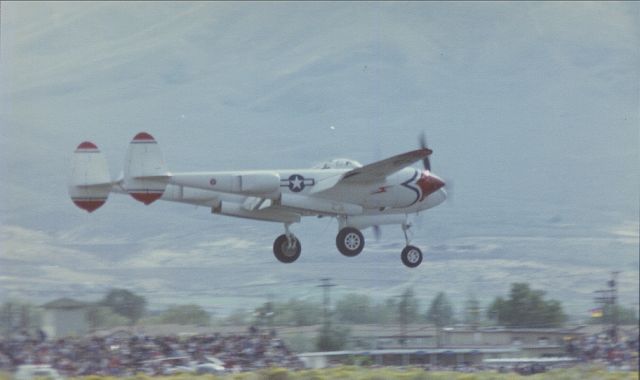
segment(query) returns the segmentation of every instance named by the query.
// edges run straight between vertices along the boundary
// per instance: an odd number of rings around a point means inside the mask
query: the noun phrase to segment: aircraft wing
[[[423,148],[398,155],[354,169],[344,174],[338,183],[358,183],[379,181],[383,180],[388,176],[430,155],[433,152],[427,148]]]

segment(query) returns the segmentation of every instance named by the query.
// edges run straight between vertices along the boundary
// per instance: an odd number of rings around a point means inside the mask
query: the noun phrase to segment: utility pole
[[[597,295],[595,298],[596,303],[602,305],[603,314],[608,311],[611,327],[609,331],[609,335],[615,343],[617,342],[618,322],[617,291],[617,278],[620,271],[613,271],[611,274],[611,278],[607,283],[607,288],[595,291]]]
[[[329,309],[331,300],[330,299],[330,288],[337,285],[332,284],[330,278],[321,278],[321,284],[317,286],[323,289],[323,326],[318,336],[317,347],[320,351],[331,351],[335,349],[336,343],[335,337],[331,329],[331,317]]]
[[[273,294],[269,294],[267,298],[268,298],[268,300],[266,310],[266,316],[268,321],[269,333],[272,333],[274,329],[273,322],[274,317],[273,302]]]
[[[328,331],[331,323],[330,318],[329,312],[330,302],[330,288],[337,285],[331,283],[331,278],[321,278],[321,285],[317,285],[323,289],[323,320],[324,328]]]
[[[7,339],[9,339],[13,330],[14,326],[13,325],[13,303],[11,302],[6,302],[5,304],[6,306],[5,313],[5,320],[3,321],[5,324],[5,335]]]
[[[611,273],[612,277],[608,284],[610,290],[611,298],[612,327],[612,333],[613,341],[617,344],[618,336],[618,318],[617,295],[617,278],[620,271],[614,271]]]
[[[399,305],[399,320],[401,327],[401,337],[400,342],[402,347],[406,346],[407,331],[408,317],[408,293],[406,292],[399,296],[401,299]]]
[[[20,322],[21,328],[27,335],[29,333],[28,332],[30,324],[30,315],[28,306],[24,303],[21,308]]]
[[[478,330],[480,322],[480,315],[481,311],[480,310],[479,303],[474,294],[472,293],[469,298],[466,302],[465,309],[465,323],[469,325],[474,332]]]

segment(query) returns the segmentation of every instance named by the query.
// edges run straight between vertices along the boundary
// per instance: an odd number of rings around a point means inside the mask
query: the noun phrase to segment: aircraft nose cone
[[[437,191],[441,188],[445,186],[445,182],[441,179],[427,171],[424,171],[421,176],[417,183],[421,190],[422,194],[421,201],[425,199],[429,195]]]
[[[429,176],[430,180],[430,181],[436,189],[437,190],[445,186],[447,184],[442,179],[432,174]]]

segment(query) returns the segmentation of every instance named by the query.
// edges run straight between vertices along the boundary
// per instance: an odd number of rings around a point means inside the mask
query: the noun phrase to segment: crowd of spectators
[[[612,368],[637,368],[638,362],[639,341],[637,336],[629,338],[625,337],[622,339],[614,339],[612,334],[607,332],[583,337],[579,340],[569,342],[567,349],[568,355],[578,358],[581,362],[592,362],[605,364]]]
[[[230,371],[249,371],[274,366],[296,369],[303,369],[303,362],[272,332],[265,332],[252,327],[245,335],[202,334],[183,337],[171,336],[153,336],[118,333],[102,337],[95,336],[49,340],[42,334],[31,336],[25,333],[15,335],[10,339],[0,340],[0,371],[12,372],[21,365],[48,365],[68,377],[92,375],[119,376],[131,376],[137,373],[152,375],[164,375],[177,372],[197,371],[202,366],[210,365],[217,370]],[[582,362],[599,363],[618,370],[632,369],[638,367],[638,339],[614,339],[608,334],[596,334],[568,342],[566,349],[567,355]],[[474,371],[481,368],[470,367],[446,368],[466,372]],[[520,369],[530,370],[529,366],[521,366],[513,369],[520,373]]]
[[[197,335],[181,338],[174,336],[141,336],[115,335],[103,337],[69,338],[48,341],[39,337],[33,338],[23,334],[10,340],[0,340],[0,370],[11,372],[20,365],[31,364],[40,364],[49,365],[68,377],[91,375],[129,376],[137,373],[145,373],[151,375],[163,375],[178,371],[195,370],[198,365],[209,363],[219,363],[228,371],[254,370],[271,366],[277,366],[296,369],[301,368],[302,364],[295,354],[291,352],[275,334],[262,332],[253,328],[245,335]]]

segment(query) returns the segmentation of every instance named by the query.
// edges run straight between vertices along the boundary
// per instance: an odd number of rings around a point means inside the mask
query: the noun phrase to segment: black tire
[[[402,250],[401,255],[401,259],[404,265],[410,268],[414,268],[420,265],[422,261],[423,257],[422,253],[420,249],[414,246],[408,245]]]
[[[358,229],[350,227],[346,227],[340,230],[336,238],[336,245],[338,249],[344,256],[351,257],[357,256],[363,250],[365,243],[364,238],[362,234]]]
[[[290,248],[289,243],[286,235],[282,234],[275,239],[273,246],[273,251],[275,256],[280,262],[285,263],[291,263],[297,260],[301,253],[301,243],[296,237],[292,237],[293,241],[293,244]]]

